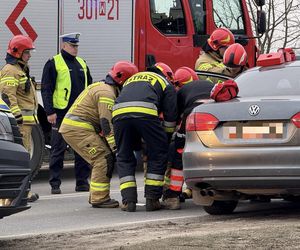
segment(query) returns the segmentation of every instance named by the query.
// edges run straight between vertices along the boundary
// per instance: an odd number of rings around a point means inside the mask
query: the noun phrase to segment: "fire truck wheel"
[[[31,137],[31,142],[30,163],[30,167],[32,171],[32,175],[31,180],[33,180],[33,179],[37,174],[42,165],[43,160],[44,146],[44,138],[42,130],[40,126],[39,125],[35,125],[32,130]]]

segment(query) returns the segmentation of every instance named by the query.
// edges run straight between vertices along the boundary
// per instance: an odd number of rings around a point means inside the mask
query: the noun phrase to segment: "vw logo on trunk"
[[[260,107],[257,105],[252,105],[250,106],[248,111],[251,116],[255,116],[259,114],[260,110]]]

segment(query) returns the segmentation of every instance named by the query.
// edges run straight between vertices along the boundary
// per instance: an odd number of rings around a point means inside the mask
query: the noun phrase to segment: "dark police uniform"
[[[82,65],[84,65],[83,60],[73,56],[63,50],[58,58],[59,60],[63,59],[69,70],[66,74],[69,74],[71,83],[69,87],[62,88],[58,88],[57,83],[58,75],[55,59],[48,60],[44,67],[42,79],[42,91],[41,91],[43,100],[44,108],[46,112],[47,116],[56,113],[57,115],[57,119],[56,124],[52,126],[51,147],[51,156],[49,164],[50,174],[50,178],[49,182],[52,187],[59,187],[61,183],[60,177],[63,166],[64,155],[67,145],[62,136],[58,131],[64,117],[68,110],[82,91],[84,90],[86,86],[92,83],[92,78],[88,68],[86,65],[86,74]],[[81,186],[88,185],[87,179],[90,173],[90,168],[87,162],[76,153],[75,154],[75,165],[76,187]],[[57,93],[63,96],[63,99],[67,102],[59,106],[55,104],[55,96]]]
[[[164,181],[164,174],[166,169],[168,148],[168,142],[167,133],[173,133],[176,125],[177,112],[176,103],[176,93],[174,87],[165,78],[162,74],[151,72],[139,72],[131,77],[124,83],[123,88],[113,107],[113,122],[115,137],[117,148],[117,160],[118,172],[120,180],[120,188],[123,200],[123,203],[137,202],[137,189],[135,177],[135,170],[137,162],[134,153],[135,148],[142,138],[146,144],[147,150],[147,172],[145,178],[145,195],[146,199],[159,199],[162,194],[162,189]],[[164,117],[163,123],[159,118],[160,111]]]

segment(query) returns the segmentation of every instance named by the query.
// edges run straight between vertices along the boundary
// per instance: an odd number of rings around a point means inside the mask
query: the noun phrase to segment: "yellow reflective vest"
[[[70,74],[69,69],[63,58],[61,54],[57,54],[59,55],[53,56],[54,60],[55,66],[57,72],[57,76],[55,89],[53,95],[53,107],[59,109],[63,109],[67,107],[69,100],[71,92],[71,78]],[[87,87],[87,66],[85,62],[82,58],[78,57],[76,57],[76,59],[80,64],[83,70],[84,70],[85,82],[85,87]]]

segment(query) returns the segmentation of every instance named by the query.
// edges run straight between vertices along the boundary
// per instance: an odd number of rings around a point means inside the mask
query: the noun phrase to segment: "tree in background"
[[[278,48],[289,47],[296,48],[300,48],[300,2],[299,0],[267,0],[265,6],[262,7],[267,14],[267,19],[266,30],[265,34],[261,37],[257,39],[259,48],[261,53],[267,53]],[[255,0],[247,0],[248,5],[250,13],[250,17],[252,21],[253,27],[257,27],[256,13],[259,8],[255,3]],[[259,36],[256,28],[254,28],[254,32],[255,36]]]

